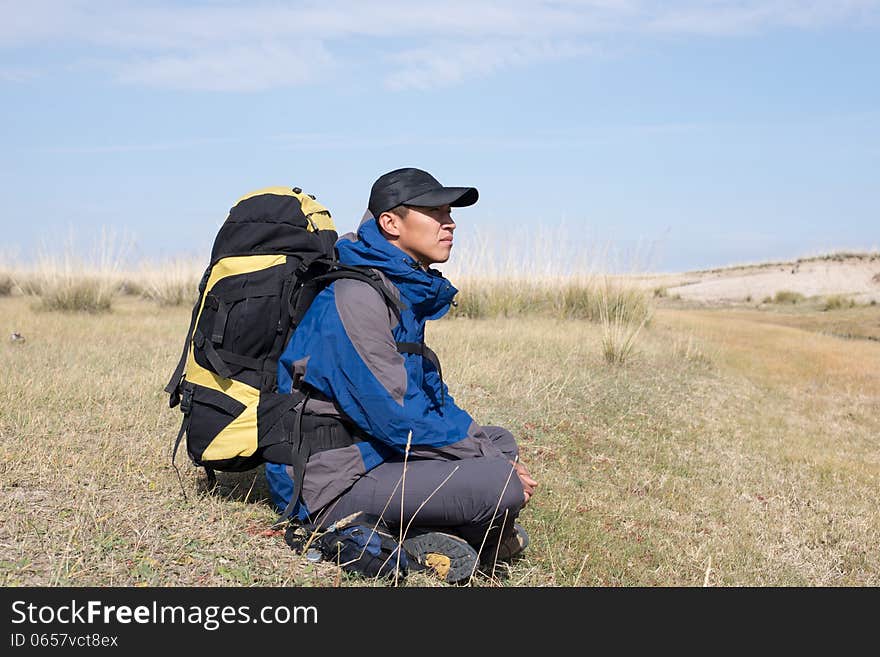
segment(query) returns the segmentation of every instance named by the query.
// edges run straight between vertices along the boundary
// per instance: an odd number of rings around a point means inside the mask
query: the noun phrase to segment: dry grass
[[[25,294],[37,298],[36,307],[42,310],[95,313],[108,312],[120,289],[121,273],[129,247],[128,243],[106,229],[99,234],[88,258],[80,256],[72,233],[58,253],[45,249],[37,255],[35,267],[18,273],[17,287]]]
[[[43,271],[39,282],[31,282],[35,289],[40,289],[38,307],[43,310],[77,311],[94,313],[109,311],[118,288],[109,282],[106,277],[85,275],[63,270]]]
[[[599,308],[599,317],[602,328],[602,351],[607,363],[622,365],[626,363],[632,354],[638,337],[641,331],[650,320],[652,309],[648,303],[644,292],[636,288],[628,287],[608,277],[604,277],[598,286],[600,303]]]
[[[776,292],[776,293],[772,299],[772,303],[781,304],[796,304],[805,300],[805,296],[800,293],[786,290]]]
[[[34,269],[17,271],[14,277],[15,285],[14,289],[33,299],[35,308],[46,311],[56,311],[96,313],[109,311],[118,292],[119,282],[115,273],[96,271],[84,262],[66,258],[59,261],[41,261]]]
[[[646,292],[627,283],[624,278],[607,276],[572,276],[556,278],[466,278],[456,283],[460,291],[456,298],[456,304],[447,315],[451,318],[489,319],[506,317],[539,316],[560,319],[583,319],[601,323],[613,316],[629,324],[638,324],[649,319],[652,305]]]
[[[832,295],[825,298],[824,310],[826,311],[837,310],[856,307],[856,302],[852,298],[844,295]]]
[[[762,324],[786,326],[837,337],[880,341],[880,308],[876,305],[858,305],[833,312],[824,312],[824,305],[820,303],[809,303],[791,307],[770,306],[760,310],[742,308],[725,310],[725,316]]]
[[[661,310],[641,333],[639,350],[624,368],[608,366],[602,354],[602,325],[583,321],[522,316],[496,319],[458,319],[430,324],[427,340],[438,352],[457,402],[482,423],[508,426],[520,440],[523,460],[542,485],[520,519],[532,537],[532,546],[499,583],[506,585],[880,585],[880,523],[875,497],[880,465],[880,344],[845,340],[721,311]],[[120,296],[111,315],[35,313],[26,298],[0,297],[0,315],[28,341],[0,343],[0,469],[0,543],[3,547],[0,580],[4,585],[268,585],[372,585],[376,582],[340,577],[333,564],[310,564],[285,547],[282,534],[269,529],[274,519],[262,471],[220,476],[218,490],[207,493],[202,472],[180,461],[190,501],[183,501],[168,457],[180,421],[161,390],[177,359],[189,314],[185,306],[156,310],[153,302]],[[416,573],[404,585],[437,585]]]
[[[650,292],[641,289],[633,276],[651,257],[640,244],[633,253],[622,254],[584,234],[582,227],[570,229],[563,224],[552,226],[536,221],[533,225],[506,227],[494,234],[491,229],[466,227],[465,239],[457,239],[453,258],[446,264],[436,265],[458,288],[457,305],[449,314],[450,318],[488,319],[509,317],[538,316],[559,319],[584,319],[599,323],[614,315],[630,324],[639,324],[651,311]]]
[[[204,268],[200,268],[193,259],[178,258],[168,262],[160,263],[145,263],[138,274],[127,277],[128,286],[133,293],[138,293],[145,298],[154,301],[163,307],[180,306],[193,306],[198,296],[198,284]]]
[[[11,274],[5,271],[0,271],[0,297],[10,296],[16,288],[15,281]]]
[[[661,320],[679,328],[698,329],[718,350],[721,365],[755,391],[746,398],[757,402],[750,408],[741,404],[718,408],[719,417],[733,412],[746,412],[748,423],[732,418],[723,423],[737,429],[729,434],[734,450],[752,453],[748,473],[739,459],[732,459],[730,477],[753,482],[751,487],[739,489],[763,522],[754,528],[766,563],[774,572],[760,575],[760,583],[779,581],[783,583],[877,585],[877,542],[880,522],[871,491],[880,475],[880,425],[880,349],[872,342],[846,340],[730,316],[726,313],[691,313],[666,314]]]

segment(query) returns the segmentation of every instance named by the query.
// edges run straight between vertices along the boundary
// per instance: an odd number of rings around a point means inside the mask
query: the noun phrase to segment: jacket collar
[[[339,259],[343,264],[371,267],[382,271],[398,288],[418,319],[438,319],[448,312],[450,304],[458,291],[440,272],[434,269],[423,270],[417,261],[390,242],[383,236],[374,219],[370,219],[360,224],[356,235],[350,233],[345,235],[337,241],[336,246]]]

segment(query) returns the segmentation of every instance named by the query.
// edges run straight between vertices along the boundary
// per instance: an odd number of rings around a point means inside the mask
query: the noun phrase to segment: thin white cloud
[[[491,42],[453,44],[449,47],[427,47],[409,50],[394,54],[391,58],[397,69],[386,77],[385,83],[388,88],[395,90],[411,88],[428,89],[455,84],[469,78],[482,77],[502,68],[517,67],[538,61],[576,57],[590,53],[592,49],[589,45],[570,42],[542,41],[495,41]]]
[[[39,77],[39,72],[28,69],[4,68],[0,70],[0,81],[17,83],[20,82],[25,82]]]
[[[878,3],[874,0],[766,0],[762,2],[737,2],[729,0],[715,3],[699,2],[687,2],[673,3],[664,11],[658,12],[644,22],[645,29],[650,32],[716,35],[733,35],[777,28],[818,29],[845,24],[858,24],[867,20],[877,20]]]
[[[168,0],[137,2],[130,0],[0,0],[0,48],[33,49],[40,54],[57,47],[91,62],[103,61],[113,77],[126,82],[168,88],[231,91],[252,91],[329,79],[330,72],[349,68],[372,75],[392,89],[424,88],[426,74],[445,86],[540,60],[589,56],[598,41],[619,37],[665,34],[735,35],[783,28],[818,29],[842,25],[880,25],[880,0],[438,0],[416,3],[406,0],[312,0],[290,4],[233,0],[182,5]]]
[[[303,41],[292,45],[273,43],[212,49],[175,55],[163,55],[138,60],[122,65],[118,76],[121,81],[167,88],[220,91],[254,91],[305,84],[332,67],[333,59],[322,43]]]
[[[0,9],[11,18],[0,26],[0,46],[58,39],[104,46],[140,49],[202,47],[222,41],[238,43],[282,39],[291,42],[301,39],[337,40],[355,36],[418,39],[452,35],[458,38],[495,37],[548,36],[552,34],[582,32],[594,21],[601,30],[609,26],[597,21],[603,14],[613,18],[628,3],[588,3],[570,7],[562,3],[538,3],[521,0],[453,0],[413,3],[408,0],[378,0],[368,3],[357,0],[299,3],[294,6],[260,2],[245,3],[237,2],[190,5],[99,0],[64,2],[32,0],[32,4],[0,2]]]
[[[168,141],[152,143],[111,144],[76,146],[61,146],[38,149],[34,152],[54,154],[82,154],[133,153],[164,152],[182,150],[190,148],[197,148],[202,149],[209,146],[219,146],[246,141],[244,137],[219,137],[213,138]]]

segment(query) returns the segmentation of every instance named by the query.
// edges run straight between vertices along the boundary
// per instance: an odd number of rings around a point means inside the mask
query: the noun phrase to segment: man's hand
[[[530,498],[539,484],[536,480],[532,478],[527,469],[521,462],[517,462],[511,461],[523,487],[525,498],[524,505],[527,504]]]

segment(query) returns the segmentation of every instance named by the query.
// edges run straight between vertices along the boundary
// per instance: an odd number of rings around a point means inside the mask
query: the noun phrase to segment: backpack
[[[277,392],[277,361],[300,320],[319,291],[338,277],[355,278],[373,285],[397,311],[401,306],[374,270],[339,264],[335,248],[337,234],[329,210],[299,188],[273,187],[247,194],[236,202],[216,236],[208,266],[198,286],[198,295],[180,360],[166,387],[171,409],[179,405],[183,418],[172,452],[172,467],[182,438],[186,435],[187,453],[194,464],[205,468],[211,486],[216,482],[214,471],[246,471],[268,460],[293,466],[296,473],[292,503],[298,498],[306,457],[323,447],[310,444],[311,437],[302,433],[302,416],[309,393],[299,389],[284,394]]]

